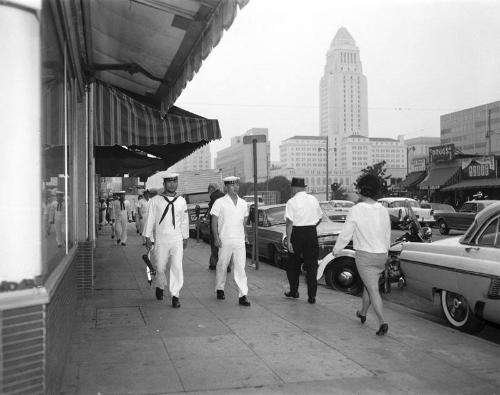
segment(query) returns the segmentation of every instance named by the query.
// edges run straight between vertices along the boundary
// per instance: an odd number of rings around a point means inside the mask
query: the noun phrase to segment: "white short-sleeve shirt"
[[[288,217],[293,223],[293,226],[311,226],[316,225],[321,218],[323,214],[318,201],[314,196],[310,195],[303,191],[300,191],[287,201],[285,212],[285,221]]]
[[[248,209],[246,201],[238,197],[236,205],[234,203],[231,197],[227,194],[225,196],[220,198],[215,201],[210,213],[218,217],[218,231],[220,239],[224,240],[238,241],[245,242],[244,220],[248,215]]]

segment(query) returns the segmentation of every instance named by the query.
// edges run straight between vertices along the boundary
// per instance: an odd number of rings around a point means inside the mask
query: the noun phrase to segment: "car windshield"
[[[389,205],[392,207],[404,207],[408,205],[413,208],[419,208],[419,206],[418,202],[411,200],[398,200],[393,202]]]
[[[268,221],[271,226],[276,225],[285,224],[286,222],[284,218],[285,212],[285,206],[281,206],[281,207],[272,208],[267,210],[266,211]]]
[[[338,202],[339,201],[335,202],[330,202],[331,205],[335,207],[338,207],[349,208],[355,205],[353,204],[355,203],[348,201],[342,202]]]

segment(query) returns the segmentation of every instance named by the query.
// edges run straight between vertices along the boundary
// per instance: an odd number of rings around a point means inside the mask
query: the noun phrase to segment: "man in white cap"
[[[64,195],[64,191],[56,191],[56,201],[54,201],[50,204],[49,213],[50,224],[53,224],[55,229],[56,239],[58,249],[64,245],[64,234],[63,236],[65,220]]]
[[[125,200],[125,191],[119,191],[114,194],[118,195],[118,199],[113,202],[113,218],[115,221],[115,231],[117,239],[117,244],[122,244],[120,245],[125,246],[128,238],[127,227],[129,221],[131,208],[130,202],[127,200]]]
[[[169,291],[172,297],[172,307],[180,308],[179,294],[183,284],[183,271],[182,267],[183,251],[187,246],[189,235],[189,222],[187,204],[184,198],[176,193],[178,185],[178,174],[167,172],[162,172],[164,192],[150,199],[147,219],[143,235],[146,239],[146,248],[150,249],[152,245],[151,236],[155,236],[154,256],[157,272],[155,280],[156,298],[162,300],[167,281],[165,271],[169,262]]]
[[[239,295],[239,304],[243,306],[251,306],[247,298],[248,288],[245,270],[246,256],[245,241],[246,237],[245,232],[245,225],[248,214],[248,210],[246,201],[240,198],[237,193],[239,189],[239,177],[232,176],[224,178],[224,182],[227,192],[225,196],[216,200],[210,212],[212,216],[212,230],[215,246],[219,248],[219,255],[216,267],[216,291],[217,299],[221,300],[225,299],[224,290],[227,273],[226,271],[232,256],[234,267],[234,279],[238,287]]]

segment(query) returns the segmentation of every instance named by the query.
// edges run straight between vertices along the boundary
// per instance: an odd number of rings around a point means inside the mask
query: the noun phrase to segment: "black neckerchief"
[[[160,225],[168,211],[169,207],[172,206],[172,211],[171,209],[172,217],[172,223],[175,230],[175,220],[174,207],[174,203],[180,195],[175,196],[171,202],[166,195],[161,195],[165,200],[167,203],[167,205],[165,209],[159,222]]]
[[[61,211],[62,209],[62,202],[58,202],[57,205],[57,211]]]
[[[121,201],[120,199],[120,206],[121,210],[125,210],[125,208],[124,201]]]

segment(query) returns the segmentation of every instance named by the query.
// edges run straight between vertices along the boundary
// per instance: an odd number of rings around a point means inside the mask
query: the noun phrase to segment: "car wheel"
[[[448,235],[449,233],[449,229],[447,225],[444,220],[440,219],[438,222],[439,231],[441,235]]]
[[[357,295],[360,294],[363,288],[363,284],[356,267],[354,259],[346,257],[342,257],[329,264],[329,270],[325,270],[326,283],[331,285],[334,289],[353,295]]]
[[[459,294],[458,294],[444,290],[441,293],[441,303],[444,315],[448,322],[453,328],[469,333],[474,333],[482,330],[485,324],[484,321],[475,316],[468,303],[465,297]]]

